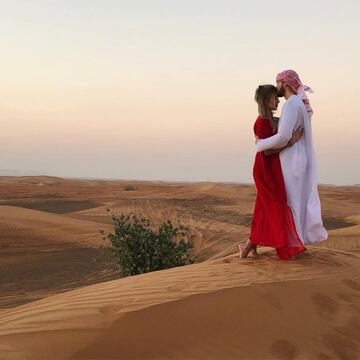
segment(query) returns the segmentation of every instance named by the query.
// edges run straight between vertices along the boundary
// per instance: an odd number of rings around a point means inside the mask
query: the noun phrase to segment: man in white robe
[[[321,215],[321,207],[317,185],[317,172],[315,155],[312,136],[311,119],[312,110],[309,102],[304,92],[311,89],[302,85],[298,76],[293,70],[287,70],[277,75],[277,87],[279,92],[279,96],[285,96],[286,101],[283,107],[279,122],[278,131],[274,136],[265,139],[257,140],[256,147],[258,152],[270,149],[276,149],[284,147],[292,137],[293,131],[301,127],[303,130],[303,135],[299,141],[292,146],[285,149],[279,154],[287,196],[287,201],[289,206],[292,211],[295,224],[298,235],[304,244],[313,244],[327,239],[328,235],[323,225]]]

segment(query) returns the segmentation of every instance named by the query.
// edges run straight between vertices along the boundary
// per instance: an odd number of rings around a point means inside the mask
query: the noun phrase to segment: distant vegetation
[[[134,186],[132,185],[128,185],[124,187],[124,191],[134,191],[138,189]]]
[[[188,252],[193,246],[192,242],[187,241],[187,229],[182,225],[174,226],[169,219],[160,224],[157,231],[153,231],[150,226],[150,221],[145,218],[140,218],[134,214],[129,215],[112,215],[112,219],[114,226],[114,232],[105,236],[104,231],[100,231],[104,240],[108,240],[111,244],[103,247],[114,255],[121,269],[121,276],[123,277],[190,264],[195,262]]]
[[[357,225],[356,223],[348,221],[346,219],[335,217],[323,217],[323,223],[324,227],[328,230],[331,230],[341,228],[349,227]]]

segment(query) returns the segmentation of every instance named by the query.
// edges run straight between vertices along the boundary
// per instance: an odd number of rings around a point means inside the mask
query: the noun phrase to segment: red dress
[[[278,153],[267,156],[262,152],[257,152],[253,169],[253,175],[257,191],[256,203],[251,226],[250,240],[256,244],[276,248],[277,254],[281,259],[288,259],[306,250],[297,233],[292,213],[287,204],[287,197]],[[270,121],[259,116],[254,125],[254,133],[261,139],[274,135]]]

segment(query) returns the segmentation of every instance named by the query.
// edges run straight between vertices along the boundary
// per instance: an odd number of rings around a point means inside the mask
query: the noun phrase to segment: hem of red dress
[[[272,246],[267,243],[263,243],[259,241],[254,241],[250,236],[249,238],[254,244],[266,247],[270,247],[276,249],[278,257],[283,260],[289,260],[299,254],[307,250],[306,247],[302,246],[296,247],[276,247]]]

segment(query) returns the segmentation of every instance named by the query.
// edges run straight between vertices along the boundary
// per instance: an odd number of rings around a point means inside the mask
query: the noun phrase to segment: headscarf
[[[288,86],[292,89],[294,93],[301,97],[302,100],[306,108],[306,109],[310,116],[314,113],[311,107],[310,102],[306,94],[305,95],[305,91],[308,92],[313,93],[312,89],[306,85],[302,84],[298,75],[294,70],[285,70],[277,75],[276,80],[277,81],[282,81],[284,85]]]

